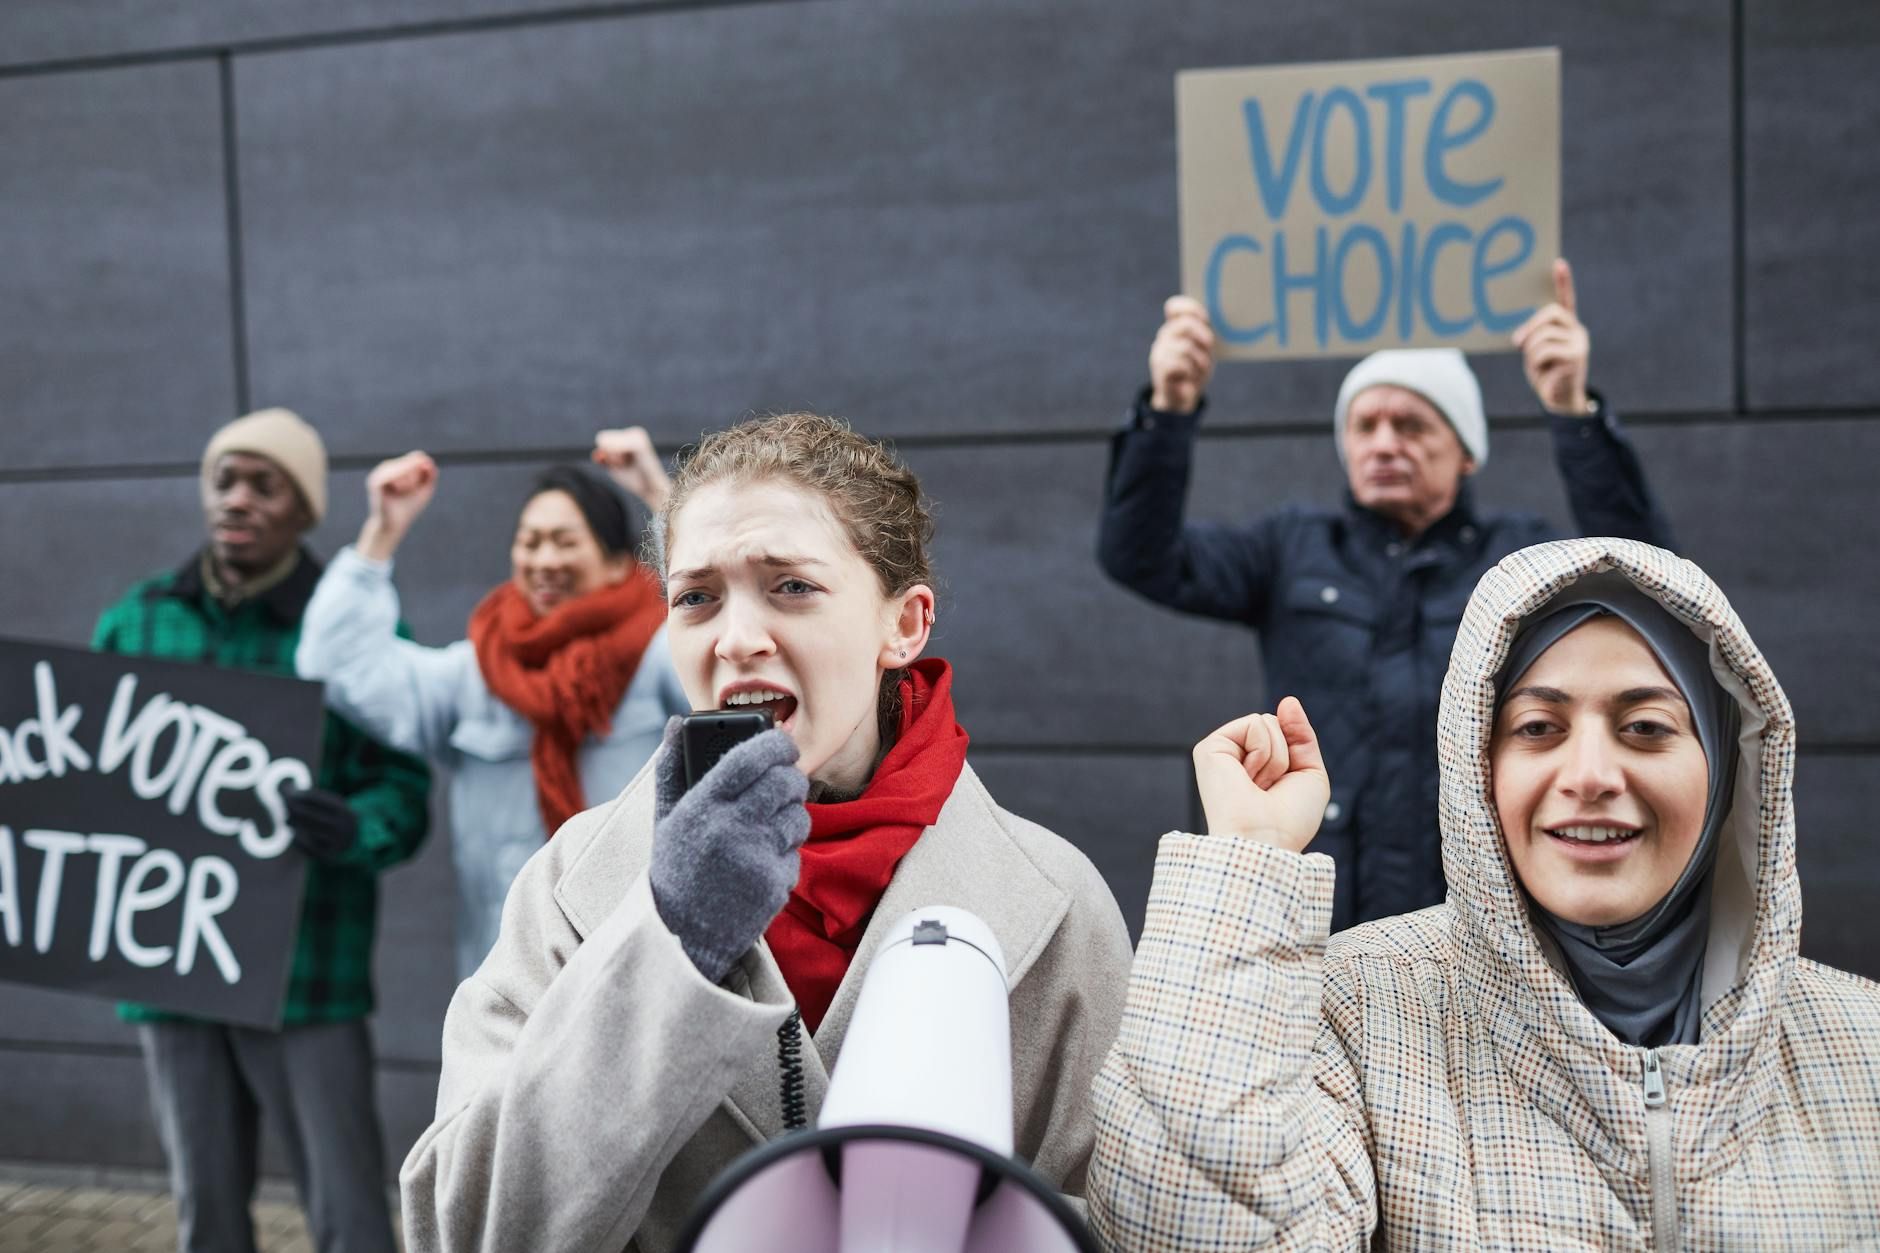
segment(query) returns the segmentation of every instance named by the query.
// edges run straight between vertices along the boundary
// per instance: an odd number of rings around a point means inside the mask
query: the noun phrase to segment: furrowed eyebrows
[[[753,563],[770,568],[787,568],[826,567],[829,563],[806,555],[773,555],[767,554],[752,558]],[[668,572],[668,581],[680,581],[707,578],[717,573],[717,567],[703,566]]]

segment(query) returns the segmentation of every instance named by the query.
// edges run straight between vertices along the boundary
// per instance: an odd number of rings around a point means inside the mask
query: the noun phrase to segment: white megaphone
[[[1003,954],[990,928],[970,912],[949,906],[915,910],[897,922],[869,967],[815,1130],[793,1132],[738,1158],[705,1192],[677,1244],[682,1253],[1101,1253],[1079,1216],[1043,1178],[1014,1156],[1009,1008]]]

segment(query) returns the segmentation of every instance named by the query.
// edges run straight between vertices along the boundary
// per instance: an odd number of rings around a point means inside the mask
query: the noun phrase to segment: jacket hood
[[[1567,979],[1550,961],[1509,862],[1492,798],[1489,750],[1496,696],[1495,681],[1521,623],[1575,582],[1597,572],[1614,571],[1651,596],[1709,645],[1712,672],[1742,710],[1738,766],[1729,816],[1720,833],[1709,936],[1702,983],[1703,1047],[1723,1067],[1732,1048],[1750,1050],[1761,1038],[1796,964],[1802,904],[1795,866],[1792,791],[1794,729],[1791,708],[1767,663],[1717,585],[1692,562],[1643,543],[1600,538],[1554,542],[1516,551],[1482,576],[1464,615],[1442,691],[1439,719],[1443,858],[1465,963],[1479,967],[1477,986],[1490,998],[1514,998],[1527,1035],[1554,1052],[1592,1052],[1616,1063],[1617,1042],[1581,1003]]]

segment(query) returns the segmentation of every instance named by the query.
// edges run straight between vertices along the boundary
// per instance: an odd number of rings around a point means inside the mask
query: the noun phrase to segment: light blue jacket
[[[400,607],[390,563],[369,560],[348,547],[335,556],[308,605],[295,660],[300,677],[324,682],[326,704],[387,745],[449,766],[453,856],[458,887],[456,951],[459,979],[472,973],[495,944],[506,894],[518,870],[546,841],[530,760],[534,728],[488,689],[468,639],[434,649],[395,636]],[[671,662],[663,626],[650,643],[604,738],[588,738],[578,758],[586,804],[601,805],[619,793],[657,749],[668,716],[690,710]]]

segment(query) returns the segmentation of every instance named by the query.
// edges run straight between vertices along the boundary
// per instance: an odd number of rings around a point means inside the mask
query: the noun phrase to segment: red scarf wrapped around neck
[[[548,837],[586,804],[578,767],[578,752],[587,735],[604,736],[648,645],[666,619],[663,593],[654,577],[637,563],[623,582],[583,594],[538,617],[516,585],[507,581],[488,594],[472,613],[468,630],[483,679],[494,694],[535,728],[530,756],[539,808]]]
[[[938,657],[914,663],[900,686],[900,730],[860,797],[843,803],[807,805],[812,831],[800,853],[801,870],[797,886],[764,935],[811,1032],[819,1027],[849,966],[868,923],[898,865],[928,827],[936,821],[964,766],[969,736],[955,721],[950,666]]]

